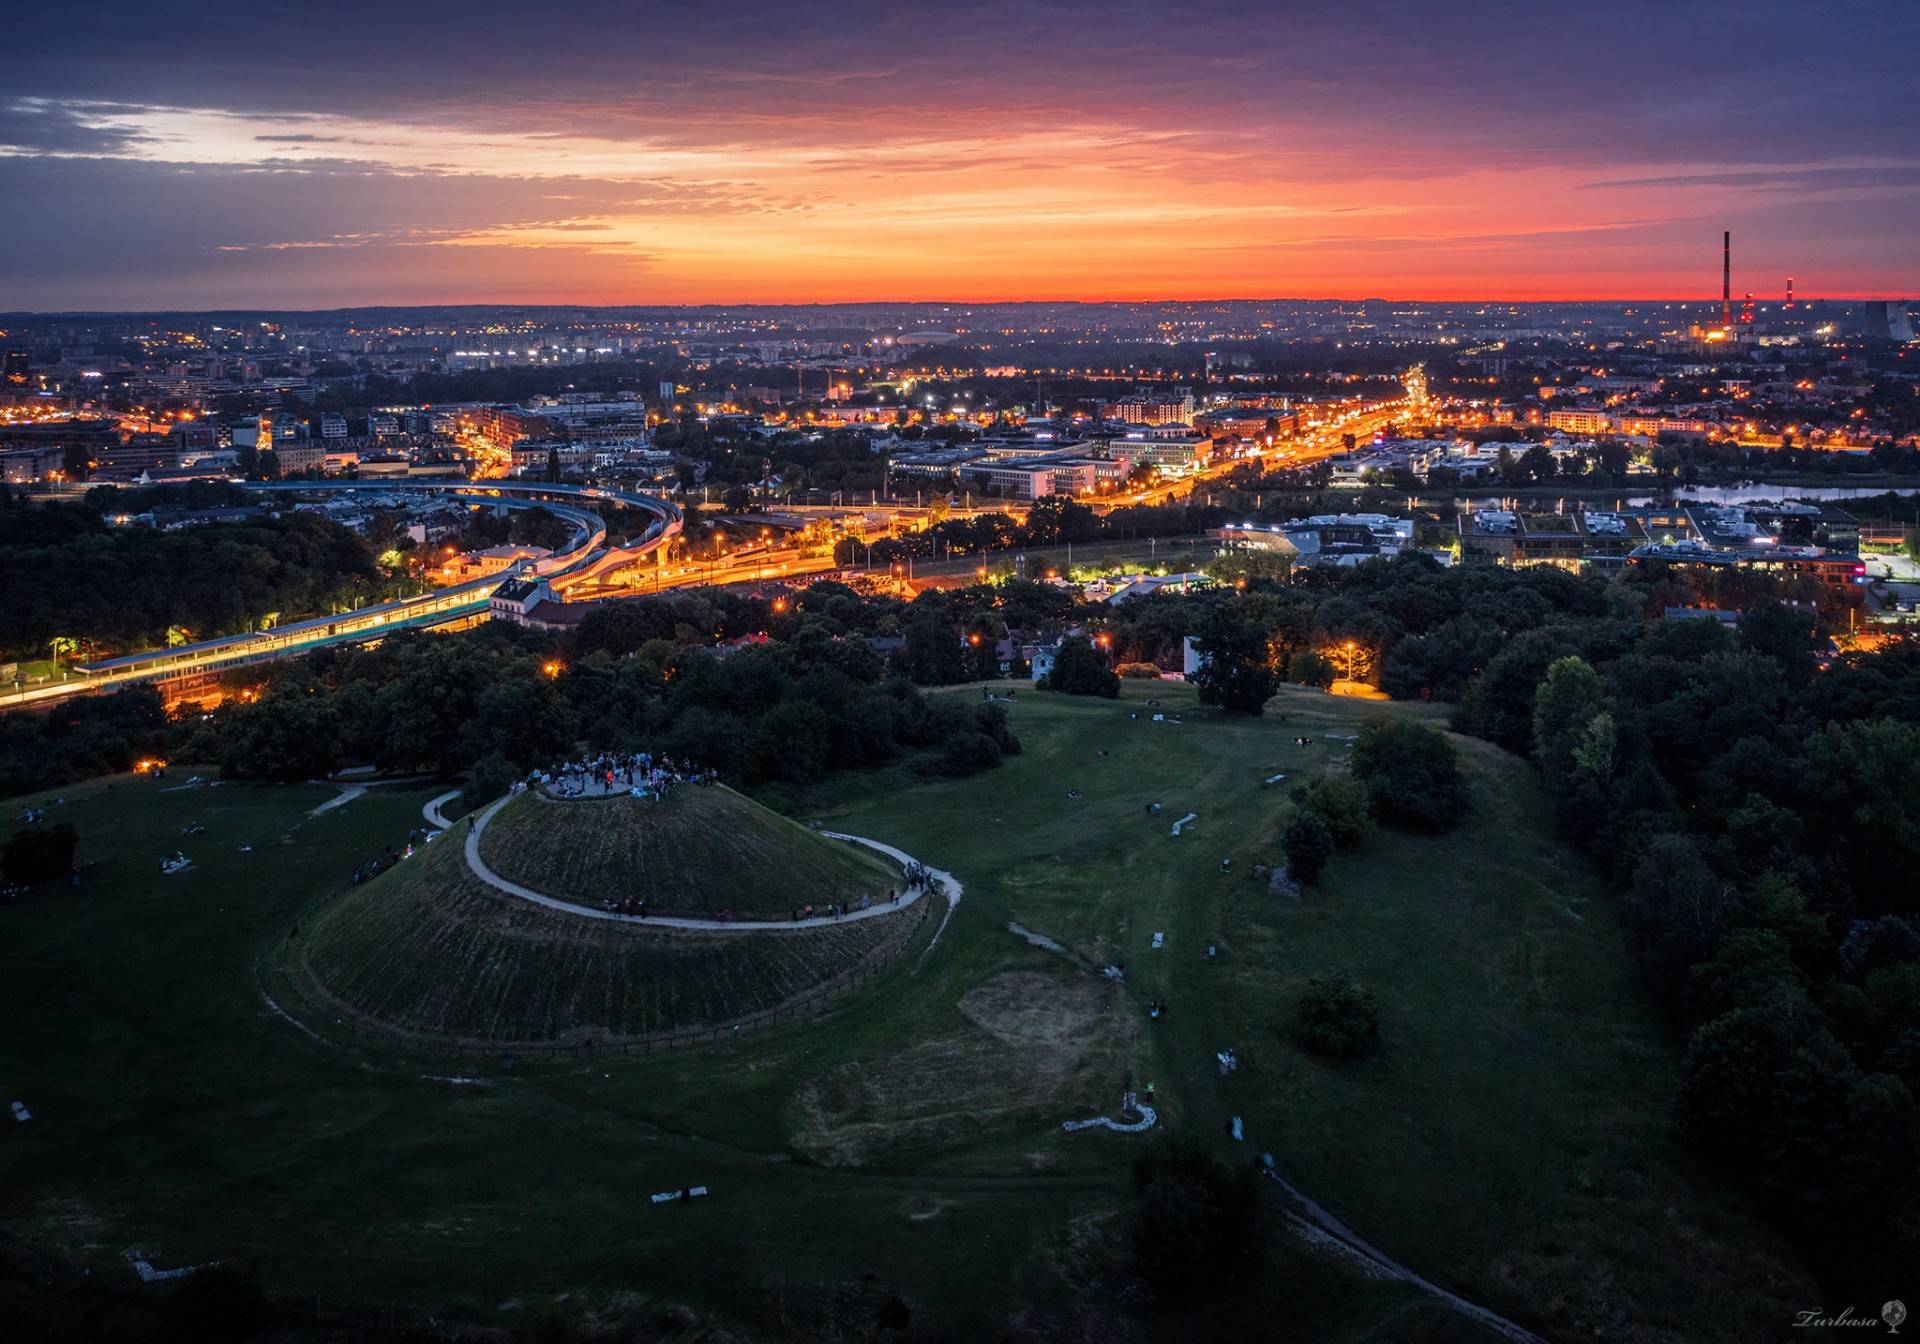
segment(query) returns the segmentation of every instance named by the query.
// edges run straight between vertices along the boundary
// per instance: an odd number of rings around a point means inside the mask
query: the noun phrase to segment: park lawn
[[[0,1051],[0,1078],[35,1114],[0,1143],[0,1226],[110,1269],[136,1249],[164,1267],[218,1258],[255,1266],[275,1295],[436,1311],[443,1319],[512,1320],[522,1306],[570,1293],[590,1301],[689,1303],[778,1338],[822,1320],[848,1291],[899,1291],[941,1331],[973,1338],[1003,1322],[1012,1288],[1040,1302],[1063,1292],[1046,1273],[1070,1233],[1124,1207],[1129,1143],[1063,1143],[1056,1108],[1002,1124],[972,1161],[880,1160],[855,1169],[796,1160],[787,1100],[798,1083],[976,1029],[956,1007],[975,979],[1016,971],[1077,975],[1031,947],[951,929],[919,977],[909,970],[933,923],[886,977],[838,1002],[822,1020],[701,1051],[559,1064],[375,1052],[318,1040],[338,1024],[284,1020],[262,996],[258,973],[284,951],[295,919],[309,937],[314,907],[346,896],[351,868],[405,844],[431,788],[378,788],[338,809],[309,817],[332,789],[233,785],[166,793],[190,772],[177,768],[165,785],[133,777],[65,789],[51,819],[72,818],[82,831],[83,881],[1,911],[0,981],[34,1012],[17,1014]],[[1328,1338],[1360,1337],[1371,1320],[1425,1310],[1406,1289],[1364,1283],[1342,1268],[1304,1264],[1296,1280],[1316,1293],[1299,1318]],[[693,1182],[711,1186],[711,1200],[656,1208],[645,1196]],[[162,880],[156,862],[178,846],[198,861],[191,873]],[[963,1154],[975,1138],[963,1132],[944,1147]]]
[[[344,893],[352,865],[405,842],[431,789],[377,788],[342,808],[308,818],[333,789],[231,785],[166,794],[151,780],[125,778],[67,789],[49,817],[78,824],[86,870],[79,888],[36,893],[1,914],[0,980],[34,1012],[15,1014],[0,1056],[8,1097],[27,1101],[35,1117],[0,1144],[0,1224],[105,1263],[138,1248],[164,1267],[218,1257],[257,1264],[274,1291],[497,1313],[508,1295],[637,1291],[745,1314],[806,1309],[823,1289],[872,1271],[939,1311],[983,1320],[1034,1244],[1090,1209],[1113,1206],[1117,1173],[1019,1185],[823,1169],[790,1160],[776,1111],[761,1150],[658,1124],[648,1113],[674,1111],[660,1075],[609,1058],[603,1068],[370,1055],[318,1044],[262,1000],[255,969],[315,903]],[[724,1048],[674,1056],[695,1091],[704,1077],[754,1069],[751,1050]],[[712,1203],[654,1208],[646,1194],[702,1181],[716,1190]],[[179,846],[198,862],[189,874],[160,879],[157,859]],[[820,1023],[782,1034],[781,1047],[802,1049],[828,1037]]]
[[[1468,1296],[1520,1311],[1528,1298],[1619,1338],[1692,1338],[1703,1334],[1702,1297],[1727,1304],[1715,1327],[1731,1337],[1764,1337],[1811,1288],[1796,1255],[1757,1212],[1676,1147],[1666,1115],[1678,1071],[1675,1050],[1631,969],[1614,902],[1584,860],[1553,839],[1552,813],[1531,767],[1484,742],[1456,737],[1469,769],[1475,810],[1459,829],[1441,838],[1381,830],[1356,853],[1338,855],[1320,881],[1296,901],[1240,889],[1226,903],[1213,1004],[1220,1037],[1239,1051],[1241,1070],[1219,1082],[1219,1097],[1279,1159],[1287,1175],[1368,1236],[1418,1252],[1416,1264]],[[1287,1029],[1288,1012],[1310,973],[1327,967],[1351,970],[1380,998],[1382,1047],[1375,1059],[1325,1062],[1299,1049]]]
[[[1457,737],[1474,791],[1475,811],[1459,831],[1438,839],[1380,830],[1299,899],[1272,894],[1250,868],[1281,861],[1276,840],[1292,806],[1287,790],[1341,765],[1362,722],[1387,714],[1443,722],[1439,707],[1376,703],[1286,687],[1257,721],[1201,708],[1190,688],[1127,682],[1120,702],[1023,693],[1011,711],[1024,752],[993,773],[856,802],[837,792],[819,813],[834,827],[890,837],[969,882],[961,914],[989,935],[1012,921],[1059,941],[1086,966],[1122,961],[1136,1007],[1158,998],[1171,1008],[1141,1051],[1140,1075],[1169,1120],[1221,1136],[1231,1115],[1243,1117],[1252,1147],[1273,1153],[1280,1171],[1391,1256],[1553,1337],[1595,1327],[1622,1338],[1752,1338],[1813,1290],[1796,1255],[1756,1212],[1674,1146],[1665,1116],[1678,1061],[1630,969],[1614,905],[1584,860],[1560,843],[1531,766],[1484,743]],[[1332,965],[1353,969],[1382,996],[1384,1049],[1375,1061],[1332,1066],[1302,1052],[1283,1026],[1307,974]],[[1243,1066],[1223,1077],[1212,1055],[1230,1046]],[[1701,1318],[1701,1300],[1735,1303],[1717,1323]],[[1191,810],[1199,819],[1175,839],[1170,824]],[[1151,711],[1180,716],[1181,724],[1151,722]]]
[[[1632,988],[1607,895],[1555,840],[1525,765],[1468,742],[1477,806],[1467,830],[1436,840],[1381,832],[1295,903],[1253,880],[1291,807],[1285,788],[1331,766],[1366,717],[1441,712],[1286,690],[1259,721],[1216,714],[1178,685],[1129,682],[1119,703],[1022,692],[1011,711],[1025,750],[994,772],[926,782],[902,766],[757,795],[789,815],[892,843],[964,882],[966,895],[931,951],[936,910],[902,956],[815,1021],[754,1032],[714,1049],[557,1062],[402,1054],[315,1040],[266,1005],[256,973],[364,859],[404,841],[431,789],[382,788],[312,819],[329,789],[236,786],[169,794],[127,779],[65,791],[91,867],[78,890],[39,895],[0,915],[0,979],[34,1008],[0,1046],[0,1078],[36,1112],[0,1149],[0,1222],[105,1260],[137,1245],[163,1264],[245,1255],[277,1290],[500,1313],[507,1295],[627,1292],[714,1308],[778,1337],[869,1270],[958,1337],[981,1336],[1003,1320],[1011,1285],[1046,1298],[1067,1231],[1125,1207],[1128,1164],[1149,1139],[1059,1130],[1060,1120],[1114,1111],[1122,1087],[1148,1085],[1165,1120],[1209,1136],[1235,1161],[1270,1150],[1282,1172],[1403,1263],[1561,1338],[1748,1339],[1772,1298],[1818,1299],[1766,1226],[1695,1177],[1665,1134],[1672,1053]],[[1371,1283],[1314,1255],[1283,1262],[1293,1334],[1311,1339],[1471,1338],[1478,1332],[1403,1285]],[[1377,1061],[1335,1068],[1303,1055],[1277,1030],[1300,978],[1323,964],[1350,964],[1382,993],[1385,1047]],[[646,1193],[708,1183],[711,1201],[654,1208]],[[181,846],[201,863],[186,879],[157,877],[157,858]],[[1053,953],[1008,932],[1013,920],[1064,945]],[[1245,1065],[1223,1080],[1211,1052],[1231,1044]],[[1250,1145],[1223,1137],[1230,1114],[1246,1119]],[[1124,986],[1097,975],[1107,959],[1126,963]],[[1156,996],[1173,1012],[1151,1025],[1142,1010]],[[1190,834],[1167,834],[1187,810],[1200,814]]]

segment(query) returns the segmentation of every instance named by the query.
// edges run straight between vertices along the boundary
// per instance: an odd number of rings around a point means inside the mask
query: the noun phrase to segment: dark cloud
[[[1586,189],[1695,188],[1719,188],[1759,192],[1797,192],[1864,191],[1909,193],[1920,187],[1920,162],[1884,165],[1787,166],[1767,169],[1692,173],[1616,179],[1583,184]]]
[[[123,113],[139,109],[100,107],[82,107],[33,99],[17,99],[0,106],[0,150],[18,154],[65,154],[92,155],[125,153],[149,139],[132,126],[108,121],[115,110]]]
[[[0,55],[0,86],[43,97],[121,100],[291,115],[342,113],[497,131],[579,133],[708,145],[802,142],[832,127],[864,137],[901,122],[947,128],[1110,120],[1259,135],[1275,144],[1332,136],[1372,153],[1400,136],[1435,153],[1543,163],[1603,151],[1615,162],[1782,162],[1851,149],[1855,155],[1901,152],[1920,138],[1920,112],[1910,94],[1912,53],[1920,48],[1920,6],[1909,0],[1613,0],[1605,6],[1482,0],[1364,0],[1335,7],[1306,0],[1110,0],[1106,3],[772,3],[762,0],[693,7],[665,0],[630,3],[339,3],[323,6],[214,0],[173,7],[107,0],[91,6],[19,5]]]
[[[1412,233],[1395,235],[1328,233],[1214,246],[1200,245],[1186,249],[1192,251],[1338,250],[1344,252],[1396,252],[1417,249],[1424,253],[1505,250],[1520,247],[1535,251],[1575,246],[1586,248],[1626,245],[1637,246],[1666,235],[1678,221],[1668,219],[1628,220],[1602,225],[1479,234]]]
[[[1551,203],[1509,185],[1514,228],[1481,217],[1444,236],[1416,222],[1400,237],[1279,239],[1275,247],[1372,253],[1537,249],[1556,266],[1620,233],[1601,194],[1635,194],[1611,213],[1634,215],[1649,251],[1723,226],[1681,217],[1680,193],[1708,198],[1749,237],[1772,231],[1782,256],[1839,236],[1860,268],[1911,266],[1911,209],[1852,209],[1919,186],[1920,102],[1910,95],[1920,13],[1914,0],[1610,0],[1605,5],[1536,0],[1002,0],[740,0],[691,7],[680,0],[409,0],[197,0],[189,6],[101,0],[84,7],[43,3],[11,6],[0,46],[0,289],[37,301],[121,306],[248,297],[246,286],[395,283],[409,263],[438,275],[505,229],[581,235],[536,249],[630,261],[601,237],[613,216],[831,215],[840,178],[895,189],[902,201],[946,189],[952,175],[1063,183],[1122,177],[1146,204],[1366,183],[1403,204],[1424,191],[1431,213],[1487,205],[1451,199],[1479,169],[1579,175],[1593,189]],[[395,172],[381,154],[431,131],[461,131],[466,164],[496,140],[524,166],[529,139],[550,139],[557,161],[583,136],[633,148],[714,150],[743,165],[725,181],[617,180],[618,151],[595,164],[596,177],[525,179],[446,165]],[[128,155],[192,160],[194,144],[152,141],[132,120],[146,108],[188,108],[244,114],[232,133],[272,158],[244,167],[134,162]],[[819,168],[816,180],[756,179],[755,155],[803,150]],[[1195,249],[1259,250],[1222,222]],[[1054,154],[1034,140],[1057,132],[1081,146]],[[1843,193],[1850,211],[1820,211],[1819,195]]]
[[[255,302],[310,303],[315,294],[350,296],[337,301],[380,302],[385,295],[420,294],[429,277],[474,268],[509,277],[516,269],[499,261],[519,244],[487,246],[488,237],[503,230],[536,229],[581,234],[578,244],[544,249],[557,256],[591,253],[611,276],[629,271],[644,258],[598,240],[591,215],[648,198],[635,184],[579,179],[565,181],[566,202],[555,202],[553,180],[396,174],[378,165],[339,162],[251,167],[170,164],[96,158],[0,157],[0,268],[0,291],[20,306],[37,308],[199,306]],[[651,198],[667,209],[686,209],[696,198],[668,185]]]

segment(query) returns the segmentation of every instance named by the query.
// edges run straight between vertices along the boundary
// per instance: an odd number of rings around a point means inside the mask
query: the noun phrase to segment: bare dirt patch
[[[831,1166],[861,1166],[887,1150],[977,1135],[984,1126],[1053,1122],[1060,1115],[1119,1093],[1132,1058],[1133,1026],[1116,985],[1079,975],[1020,971],[1001,974],[970,990],[957,1005],[968,1026],[881,1058],[843,1063],[806,1082],[797,1090],[788,1115],[793,1144],[812,1159]]]
[[[1067,977],[1043,972],[1015,971],[1000,974],[965,993],[958,1006],[961,1013],[977,1026],[1009,1043],[1058,1047],[1085,1039],[1115,995],[1111,982],[1085,977]]]

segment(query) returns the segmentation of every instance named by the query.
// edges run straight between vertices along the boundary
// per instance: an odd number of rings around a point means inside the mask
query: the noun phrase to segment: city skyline
[[[1387,297],[1404,300],[1704,299],[1716,293],[1718,232],[1735,233],[1735,291],[1775,302],[1792,274],[1802,297],[1905,297],[1920,289],[1911,222],[1920,194],[1920,113],[1895,95],[1920,19],[1909,6],[1863,2],[1810,13],[1794,6],[1614,6],[1601,13],[1486,4],[1455,7],[1445,33],[1421,33],[1417,7],[1378,4],[1339,11],[1221,3],[1175,13],[1158,6],[733,8],[690,16],[643,5],[607,15],[582,6],[299,10],[207,4],[180,15],[111,5],[80,20],[48,6],[21,14],[0,63],[1,308],[47,310],[298,308],[475,303],[650,304]]]

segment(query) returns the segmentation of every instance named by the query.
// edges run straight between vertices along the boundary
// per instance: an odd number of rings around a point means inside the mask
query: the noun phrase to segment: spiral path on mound
[[[878,904],[864,910],[851,910],[841,917],[817,916],[799,920],[754,921],[632,915],[602,910],[554,898],[503,877],[488,867],[481,855],[480,840],[489,822],[514,796],[509,794],[475,814],[464,840],[464,859],[474,875],[495,890],[551,909],[581,917],[646,926],[719,932],[771,932],[812,929],[883,917],[909,908],[929,892],[929,885],[908,887],[898,903]],[[901,850],[882,842],[845,833],[822,831],[821,836],[865,846],[907,867],[918,862]],[[928,868],[933,880],[947,895],[950,910],[960,901],[964,887],[949,871]],[[441,808],[458,795],[458,790],[433,799],[423,807],[423,816],[436,826],[450,827]]]

